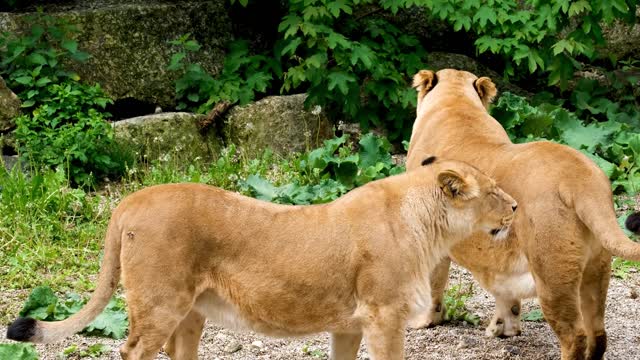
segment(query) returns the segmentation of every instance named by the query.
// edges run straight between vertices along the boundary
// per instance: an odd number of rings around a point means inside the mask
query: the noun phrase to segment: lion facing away
[[[197,359],[197,351],[204,322],[207,318],[226,326],[251,330],[275,336],[299,335],[325,331],[331,332],[331,358],[354,360],[363,335],[373,359],[403,359],[405,322],[429,304],[428,273],[454,242],[476,231],[507,235],[516,206],[515,201],[498,187],[492,179],[465,163],[431,159],[414,171],[369,183],[328,204],[304,206],[279,205],[257,200],[209,186],[197,184],[178,184],[154,186],[137,192],[124,199],[114,212],[106,235],[105,254],[96,290],[88,303],[79,313],[62,322],[43,322],[21,317],[10,326],[7,335],[11,339],[34,342],[54,342],[81,330],[105,307],[116,288],[121,274],[126,294],[131,325],[128,338],[120,352],[124,359],[153,359],[163,345],[173,359]]]
[[[611,254],[627,259],[640,260],[640,244],[633,243],[617,225],[610,183],[607,177],[594,162],[578,151],[566,146],[546,141],[513,144],[502,126],[488,113],[487,108],[496,93],[496,87],[488,77],[477,77],[469,72],[446,69],[436,72],[422,70],[414,76],[418,105],[407,160],[407,169],[418,168],[426,153],[472,163],[496,179],[499,185],[519,202],[520,207],[515,217],[512,230],[507,240],[498,244],[479,232],[452,247],[450,257],[470,271],[483,287],[494,295],[497,307],[496,312],[487,329],[487,334],[494,336],[511,336],[520,334],[520,302],[522,298],[538,296],[546,320],[559,338],[563,360],[602,359],[606,348],[606,336],[604,318],[606,295],[610,276]],[[449,261],[446,257],[435,269],[431,277],[432,307],[412,325],[418,327],[439,324],[442,320],[442,299],[448,276]]]

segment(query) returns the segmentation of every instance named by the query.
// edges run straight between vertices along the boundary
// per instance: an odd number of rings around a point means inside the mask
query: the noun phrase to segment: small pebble
[[[238,342],[234,340],[233,340],[225,346],[224,351],[228,353],[233,353],[239,351],[241,348],[242,350],[242,345]]]
[[[251,344],[251,346],[258,349],[262,349],[264,346],[263,342],[259,340],[255,341],[254,340]]]
[[[520,354],[521,352],[519,348],[515,346],[509,345],[507,345],[502,349],[503,353],[512,355],[516,356]]]
[[[457,344],[456,348],[459,349],[463,349],[476,346],[477,345],[479,341],[477,339],[470,337],[465,337]]]

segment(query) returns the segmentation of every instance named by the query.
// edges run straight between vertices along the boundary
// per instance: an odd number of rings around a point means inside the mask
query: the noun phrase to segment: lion
[[[366,341],[370,357],[377,359],[403,359],[405,324],[429,303],[428,273],[455,242],[477,231],[494,234],[495,238],[505,238],[518,204],[497,186],[495,181],[468,164],[429,157],[423,161],[425,165],[413,171],[369,183],[328,204],[301,206],[273,204],[202,184],[174,184],[149,187],[127,196],[114,211],[107,230],[104,258],[95,292],[83,310],[61,322],[44,322],[20,317],[8,328],[7,337],[14,340],[45,343],[54,342],[81,330],[102,311],[117,287],[121,275],[125,290],[131,327],[127,342],[120,348],[122,359],[152,359],[163,346],[172,359],[195,359],[205,319],[233,328],[247,329],[273,336],[294,336],[327,331],[331,333],[332,359],[355,359],[362,336]]]
[[[483,287],[496,297],[496,311],[486,331],[489,336],[512,336],[521,334],[520,315],[521,299],[538,296],[545,318],[559,339],[563,360],[602,359],[606,349],[606,336],[604,318],[606,294],[609,282],[612,254],[627,259],[640,260],[640,245],[631,241],[617,225],[610,182],[601,169],[582,153],[567,146],[547,141],[513,144],[500,123],[490,116],[487,109],[497,92],[494,83],[487,77],[478,77],[469,72],[446,69],[436,72],[423,70],[414,75],[413,84],[417,91],[417,116],[413,126],[407,160],[407,169],[416,169],[426,153],[471,163],[494,178],[504,190],[514,196],[520,207],[514,219],[512,229],[506,241],[497,243],[483,233],[478,233],[453,246],[448,257],[438,264],[431,275],[432,303],[428,311],[411,323],[414,328],[436,325],[443,321],[443,291],[447,282],[450,259],[468,269]]]

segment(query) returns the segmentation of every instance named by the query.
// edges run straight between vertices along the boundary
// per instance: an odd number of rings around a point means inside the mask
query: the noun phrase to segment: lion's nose
[[[512,206],[512,210],[515,212],[518,206],[517,204],[513,204]]]

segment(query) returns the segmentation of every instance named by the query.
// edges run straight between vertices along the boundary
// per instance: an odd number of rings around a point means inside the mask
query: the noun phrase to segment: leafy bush
[[[38,354],[33,344],[19,344],[13,343],[11,344],[0,344],[0,359],[25,360],[38,360]]]
[[[278,64],[271,58],[261,55],[249,55],[248,43],[244,41],[236,41],[231,43],[221,73],[215,77],[206,72],[201,65],[186,62],[189,53],[199,51],[200,45],[190,37],[189,33],[169,42],[178,47],[178,52],[172,56],[168,70],[177,71],[183,75],[176,81],[175,89],[178,101],[177,110],[190,109],[203,113],[207,112],[217,103],[221,101],[238,102],[243,105],[255,99],[256,93],[264,93],[272,81],[272,72],[279,72]]]
[[[78,28],[64,20],[39,13],[30,19],[34,23],[29,34],[22,36],[6,33],[0,36],[0,73],[8,75],[8,84],[18,95],[22,101],[22,107],[31,111],[15,119],[17,127],[15,134],[22,159],[35,165],[53,168],[62,166],[66,169],[74,184],[84,186],[93,185],[98,178],[123,172],[128,156],[125,151],[115,146],[112,127],[104,120],[111,115],[103,111],[105,106],[112,101],[104,94],[99,85],[89,86],[80,83],[78,75],[63,68],[62,63],[69,60],[86,61],[88,54],[78,49],[78,43],[72,39]]]
[[[403,172],[405,167],[395,165],[392,161],[389,151],[391,146],[387,140],[369,133],[363,136],[359,142],[359,149],[357,153],[353,153],[347,142],[348,135],[325,141],[324,146],[303,155],[294,162],[294,171],[299,172],[299,179],[284,185],[276,186],[256,175],[252,175],[246,180],[246,184],[251,194],[259,199],[280,203],[295,204],[312,204],[329,202],[336,199],[341,195],[354,188],[368,182]]]
[[[638,0],[629,0],[531,1],[504,0],[496,1],[464,0],[449,0],[445,1],[423,0],[414,3],[426,6],[434,16],[447,21],[453,25],[454,30],[475,31],[479,36],[475,43],[480,54],[488,51],[494,54],[501,55],[506,62],[505,75],[514,76],[517,69],[531,72],[549,72],[549,85],[559,85],[562,89],[566,88],[576,69],[581,67],[580,60],[585,59],[592,61],[600,57],[597,48],[605,43],[602,33],[602,24],[610,24],[618,18],[631,23],[635,21],[635,9],[638,4]]]
[[[0,35],[0,72],[7,81],[7,85],[21,98],[23,108],[30,108],[54,95],[47,91],[50,84],[58,84],[70,80],[76,81],[80,79],[76,73],[64,70],[60,63],[68,59],[79,61],[84,61],[88,58],[88,54],[78,49],[78,43],[73,39],[73,35],[79,31],[78,27],[62,18],[56,18],[39,13],[26,19],[29,23],[33,23],[29,33],[23,36],[13,33],[6,32]]]
[[[20,116],[16,120],[15,135],[22,158],[40,166],[52,168],[61,167],[68,169],[69,175],[74,184],[85,186],[93,185],[98,177],[121,173],[125,165],[112,160],[114,153],[113,129],[104,119],[111,115],[101,110],[112,101],[105,97],[99,85],[87,86],[71,80],[60,84],[54,84],[47,87],[51,97],[43,101],[32,113]]]

